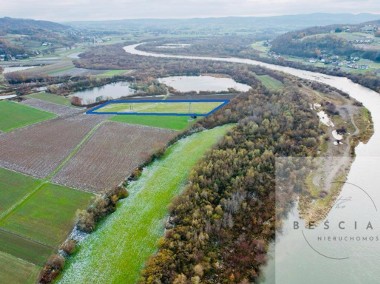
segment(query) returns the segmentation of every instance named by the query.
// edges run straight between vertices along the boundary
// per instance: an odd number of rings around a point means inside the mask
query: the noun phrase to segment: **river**
[[[345,235],[356,238],[370,234],[375,237],[374,242],[363,239],[339,243],[329,240],[322,246],[324,256],[320,255],[320,250],[314,251],[305,240],[301,238],[300,232],[293,230],[293,222],[299,218],[296,208],[291,212],[284,224],[283,234],[276,236],[276,245],[272,245],[270,249],[270,259],[267,266],[263,268],[264,276],[260,283],[267,284],[286,284],[343,283],[347,284],[356,283],[374,284],[380,282],[380,267],[377,260],[380,255],[380,241],[375,239],[380,236],[379,212],[380,208],[380,144],[380,94],[353,82],[346,78],[338,77],[271,64],[248,59],[171,55],[152,53],[136,50],[138,44],[124,47],[125,52],[137,55],[165,58],[190,59],[226,62],[260,66],[290,74],[300,78],[311,80],[326,84],[341,90],[362,103],[371,112],[374,125],[375,133],[367,144],[360,144],[356,149],[356,157],[346,181],[357,186],[346,183],[341,192],[339,199],[351,200],[338,210],[332,210],[327,217],[330,222],[335,224],[342,221],[346,222],[344,231],[336,225],[328,229],[328,236]],[[345,258],[339,259],[326,258],[325,255]],[[367,222],[371,222],[373,230],[367,228]],[[355,221],[359,224],[356,229],[353,225]]]

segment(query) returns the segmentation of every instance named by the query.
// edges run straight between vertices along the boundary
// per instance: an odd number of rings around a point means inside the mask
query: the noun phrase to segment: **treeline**
[[[213,56],[232,56],[251,59],[261,61],[267,63],[291,67],[341,77],[346,77],[357,83],[367,87],[380,93],[380,83],[379,76],[374,72],[369,72],[356,74],[345,72],[337,68],[325,68],[312,65],[308,65],[298,62],[281,59],[277,59],[264,57],[261,57],[259,52],[255,51],[250,44],[246,44],[244,48],[240,45],[244,43],[237,40],[231,43],[226,42],[224,43],[229,44],[230,49],[222,49],[214,48],[206,43],[202,45],[198,44],[196,50],[191,46],[183,50],[177,49],[169,51],[165,49],[158,49],[153,46],[155,45],[159,45],[163,42],[159,42],[155,44],[151,43],[146,46],[144,45],[139,46],[138,49],[156,52],[173,54],[200,55],[205,56],[210,55],[211,51]],[[307,35],[311,35],[329,31],[341,26],[333,25],[335,26],[309,28],[307,33],[303,32],[299,32],[299,34],[295,35],[295,38],[301,38]],[[374,60],[379,57],[379,53],[375,51],[362,52],[361,56]],[[359,25],[357,26],[350,26],[352,31],[360,30],[363,25]],[[219,38],[220,41],[226,40],[226,38]],[[191,43],[190,39],[187,43]],[[268,73],[268,70],[263,71]]]
[[[260,273],[260,266],[265,263],[269,241],[274,239],[275,230],[275,158],[283,156],[312,156],[316,154],[321,132],[318,119],[310,110],[308,99],[296,92],[274,93],[252,91],[233,100],[229,106],[200,122],[195,127],[209,128],[226,123],[239,121],[237,126],[213,149],[193,171],[187,189],[170,205],[170,215],[165,236],[160,241],[158,253],[148,260],[139,283],[253,283]]]
[[[79,77],[71,78],[67,81],[63,83],[56,85],[52,85],[47,88],[47,92],[59,95],[67,95],[71,93],[85,90],[106,85],[112,83],[120,81],[130,80],[132,79],[124,76],[116,76],[108,78],[99,78],[87,76],[83,77]]]
[[[291,32],[280,36],[273,40],[271,50],[279,54],[286,55],[302,57],[317,57],[321,56],[322,52],[326,52],[332,55],[350,56],[358,50],[350,43],[346,40],[333,35],[319,36],[313,36],[305,38],[299,38],[299,33],[295,32]]]

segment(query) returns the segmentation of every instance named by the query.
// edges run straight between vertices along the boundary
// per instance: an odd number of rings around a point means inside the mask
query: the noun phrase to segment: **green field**
[[[114,103],[108,104],[93,112],[106,112],[129,113],[172,113],[185,114],[189,113],[206,114],[223,104],[223,102],[164,102],[151,102],[135,103]]]
[[[71,103],[69,99],[63,96],[60,96],[43,92],[39,93],[37,93],[29,95],[28,97],[30,97],[53,103],[61,105],[70,106],[71,106]]]
[[[48,183],[46,183],[34,194],[14,210],[11,214],[0,220],[0,227],[24,237],[29,238],[54,247],[58,245],[65,239],[68,232],[73,225],[76,211],[79,208],[86,208],[92,196],[91,194]]]
[[[40,267],[25,261],[19,259],[11,255],[1,252],[0,253],[0,277],[1,283],[21,283],[26,284],[31,283],[35,283],[38,274],[40,269]]]
[[[111,77],[121,75],[123,75],[129,71],[127,70],[108,70],[101,74],[97,75],[97,77]]]
[[[36,109],[28,106],[9,101],[0,101],[0,131],[7,132],[12,130],[18,128],[37,123],[43,121],[51,119],[56,117],[54,114]]]
[[[65,239],[73,225],[77,209],[87,207],[93,195],[50,183],[4,169],[0,168],[0,259],[1,263],[0,270],[0,283],[34,283],[39,270],[61,242]],[[11,282],[1,282],[11,278]]]
[[[152,116],[130,115],[118,115],[109,119],[112,121],[127,123],[132,124],[144,125],[149,126],[161,128],[177,130],[184,130],[189,126],[195,121],[189,121],[189,117],[183,116]]]
[[[282,89],[283,87],[283,83],[268,75],[260,75],[256,76],[267,89],[276,91]]]
[[[58,283],[136,283],[139,277],[140,272],[147,258],[157,250],[157,242],[164,232],[164,223],[168,213],[167,207],[171,201],[184,187],[190,172],[194,166],[203,156],[232,126],[229,125],[198,133],[179,141],[169,148],[163,158],[144,169],[143,173],[139,180],[133,183],[129,187],[130,196],[121,202],[118,210],[107,218],[95,232],[82,242],[79,252],[72,258]]]
[[[48,258],[54,251],[54,247],[44,245],[37,242],[33,240],[27,239],[10,232],[5,231],[0,229],[0,252],[3,252],[24,260],[39,266],[43,266]],[[1,280],[1,273],[0,278]]]
[[[0,214],[4,213],[4,211],[8,210],[13,204],[20,200],[28,193],[33,189],[37,187],[41,182],[33,178],[14,172],[10,171],[0,168]]]

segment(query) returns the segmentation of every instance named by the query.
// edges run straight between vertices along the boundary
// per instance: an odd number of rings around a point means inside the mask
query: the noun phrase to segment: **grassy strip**
[[[0,271],[0,278],[2,283],[24,283],[26,284],[31,283],[35,283],[35,280],[39,272],[40,267],[26,261],[20,260],[20,259],[6,253],[0,252],[0,264],[1,262]]]
[[[53,251],[54,249],[53,247],[45,245],[30,239],[28,239],[10,232],[0,229],[0,251],[10,254],[18,258],[23,259],[31,263],[35,264],[39,266],[43,266],[46,261]]]
[[[36,188],[40,185],[40,181],[28,176],[18,173],[0,168],[0,217],[6,211],[10,209],[17,201],[22,199],[26,194],[30,193],[31,189]]]
[[[49,102],[61,105],[67,106],[71,106],[71,103],[69,99],[64,97],[65,96],[60,96],[52,94],[44,93],[46,92],[40,92],[42,93],[37,93],[29,95],[27,96],[29,97],[38,99]]]
[[[277,91],[277,90],[281,90],[283,87],[284,86],[283,83],[268,75],[259,75],[261,76],[256,76],[261,82],[264,86],[270,90]]]
[[[8,132],[14,129],[22,127],[40,122],[47,120],[52,119],[56,117],[54,114],[44,111],[39,110],[28,106],[9,101],[0,101],[0,131]]]
[[[149,126],[161,128],[177,130],[183,130],[192,125],[194,121],[189,121],[189,117],[179,116],[149,116],[127,115],[118,115],[109,119],[112,121],[133,124]]]
[[[154,162],[144,170],[140,179],[129,186],[130,195],[126,200],[122,201],[118,210],[107,218],[97,231],[92,234],[82,243],[78,254],[74,256],[59,283],[86,283],[97,282],[120,283],[135,283],[139,276],[141,268],[148,257],[156,251],[158,239],[162,236],[164,229],[164,221],[168,213],[167,208],[173,198],[184,188],[191,169],[201,159],[205,152],[221,138],[233,126],[229,125],[195,134],[176,143],[169,148],[163,158]]]
[[[108,104],[101,108],[96,110],[95,112],[122,112],[155,113],[173,113],[184,114],[193,113],[204,114],[208,113],[223,104],[222,102],[191,102],[193,103],[185,102],[171,102],[167,103],[163,102],[155,103],[157,102],[144,102],[142,103],[126,103]]]
[[[57,247],[66,237],[73,225],[76,211],[79,208],[85,208],[89,203],[93,195],[92,194],[71,189],[61,186],[48,183],[45,183],[21,204],[10,214],[0,222],[1,227],[7,230],[15,233],[21,236],[34,240],[52,247]]]

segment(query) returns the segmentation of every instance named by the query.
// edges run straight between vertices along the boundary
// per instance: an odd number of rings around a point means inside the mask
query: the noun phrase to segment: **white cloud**
[[[137,18],[182,18],[216,16],[256,16],[321,12],[340,13],[348,12],[355,13],[369,12],[372,13],[380,13],[380,1],[376,0],[321,0],[317,1],[303,0],[19,0],[15,1],[5,0],[0,0],[0,16],[8,16],[15,17],[44,19],[57,21],[80,20],[95,20],[114,19]]]

